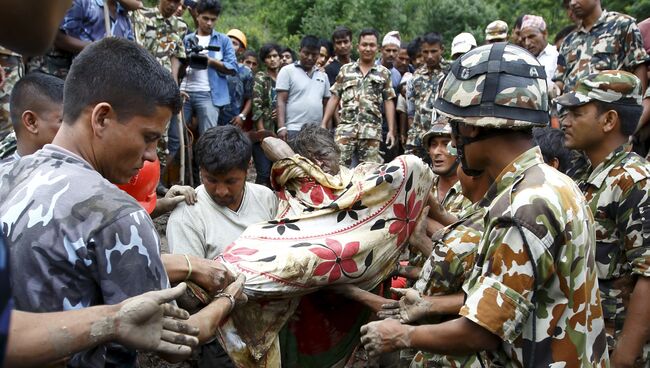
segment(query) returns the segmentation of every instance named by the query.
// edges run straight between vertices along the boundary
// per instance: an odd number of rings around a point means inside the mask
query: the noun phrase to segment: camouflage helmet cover
[[[448,122],[448,118],[443,116],[439,116],[438,118],[432,125],[428,132],[424,135],[422,139],[424,148],[428,149],[430,141],[433,137],[437,137],[442,136],[451,137],[451,132],[452,134],[451,128]]]
[[[452,119],[462,120],[469,125],[496,128],[519,129],[529,127],[548,125],[549,119],[548,87],[544,68],[531,53],[520,47],[505,43],[495,43],[473,49],[454,62],[445,80],[434,105],[437,110]]]
[[[578,81],[573,91],[558,97],[555,101],[564,106],[578,106],[583,105],[595,100],[607,103],[614,103],[626,105],[640,106],[642,101],[642,89],[641,82],[636,75],[625,71],[617,70],[607,70],[596,73],[590,74]]]

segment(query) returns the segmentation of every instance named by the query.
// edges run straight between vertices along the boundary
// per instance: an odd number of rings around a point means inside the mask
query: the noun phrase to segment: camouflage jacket
[[[163,17],[158,7],[144,8],[131,12],[131,16],[136,42],[148,50],[159,62],[164,67],[171,72],[172,70],[172,58],[185,59],[186,55],[183,38],[188,29],[187,24],[184,23],[181,18],[174,16],[167,18]]]
[[[479,244],[474,269],[463,287],[468,297],[459,313],[501,338],[501,347],[492,353],[507,367],[607,367],[608,357],[594,255],[595,241],[592,215],[577,185],[570,179],[545,164],[538,146],[522,154],[502,171],[479,204],[487,209],[484,219],[484,234]]]
[[[614,340],[621,330],[626,316],[625,310],[636,276],[650,277],[650,164],[645,159],[630,151],[629,145],[622,145],[607,156],[603,162],[588,171],[588,177],[580,183],[595,219],[596,241],[596,262],[604,316],[608,325],[613,321],[614,329]]]
[[[24,75],[23,60],[20,55],[0,46],[0,68],[3,68],[5,73],[5,78],[4,82],[0,88],[0,138],[13,131],[13,127],[11,123],[10,112],[10,96],[14,86],[20,78]]]
[[[406,144],[410,146],[423,146],[422,138],[430,128],[432,123],[437,117],[436,111],[433,107],[433,103],[437,96],[438,89],[440,82],[446,74],[447,67],[445,62],[441,67],[431,71],[425,65],[416,70],[407,88],[407,95],[408,103],[412,104],[414,108],[414,114],[412,122],[408,127],[407,140]]]
[[[160,241],[151,219],[143,208],[130,196],[106,180],[85,161],[72,153],[54,145],[46,145],[44,148],[9,165],[0,167],[0,216],[10,252],[12,268],[11,280],[16,309],[37,313],[70,310],[101,304],[116,304],[129,297],[168,287],[168,279],[159,254]],[[135,363],[135,353],[115,344],[100,346],[74,355],[68,363],[68,367],[104,367],[107,362],[122,362],[121,366],[130,366]]]
[[[457,181],[448,191],[445,195],[441,204],[447,212],[459,218],[461,217],[464,211],[472,205],[471,201],[462,194],[462,189],[459,181]],[[435,198],[439,198],[438,195],[438,190],[439,176],[436,175],[434,178],[433,185],[431,191]]]
[[[330,89],[331,93],[341,99],[340,122],[336,132],[349,136],[355,135],[358,139],[370,139],[381,140],[382,128],[382,114],[384,101],[396,98],[395,92],[392,86],[391,73],[388,69],[380,65],[374,65],[364,77],[358,62],[353,62],[342,66],[334,84]]]
[[[269,130],[275,133],[277,128],[277,121],[272,118],[272,112],[277,108],[277,95],[275,87],[276,81],[272,78],[264,71],[261,71],[256,73],[253,84],[252,117],[253,121],[256,122],[261,118],[264,124],[264,129]]]
[[[7,160],[13,161],[13,157],[16,152],[17,146],[17,141],[16,136],[14,131],[5,136],[0,143],[0,162],[4,163],[6,159]]]
[[[567,36],[560,47],[556,72],[553,81],[564,81],[564,93],[572,90],[578,80],[592,73],[602,70],[612,70],[621,69],[632,72],[635,67],[647,61],[648,56],[644,48],[641,34],[633,18],[623,14],[603,10],[602,14],[590,31],[581,26]]]

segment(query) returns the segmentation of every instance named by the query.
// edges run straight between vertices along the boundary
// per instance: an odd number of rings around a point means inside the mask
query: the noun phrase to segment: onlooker
[[[233,124],[244,130],[244,123],[252,110],[252,101],[253,75],[251,70],[242,63],[236,63],[236,73],[231,75],[226,76],[228,83],[228,89],[230,97],[230,104],[223,107],[219,117],[219,125]],[[247,48],[247,40],[245,34],[241,31],[237,29],[230,29],[227,34],[230,39],[234,50],[238,60],[241,60]]]
[[[382,134],[382,104],[388,123],[388,129],[386,144],[391,148],[396,144],[395,109],[394,100],[396,96],[391,84],[390,73],[384,66],[375,64],[374,60],[378,46],[378,32],[373,29],[365,29],[360,32],[358,48],[360,56],[359,61],[347,64],[341,68],[335,83],[331,88],[332,95],[329,100],[321,123],[324,128],[329,128],[329,123],[340,102],[342,106],[340,110],[340,123],[336,129],[335,138],[341,152],[341,162],[347,166],[351,166],[353,154],[357,152],[359,162],[381,162],[379,151]]]
[[[402,42],[398,53],[395,59],[394,67],[400,74],[403,77],[404,74],[408,72],[412,73],[414,70],[410,63],[410,59],[408,51],[408,47],[409,43]],[[393,86],[400,86],[398,84]]]
[[[320,49],[319,56],[318,60],[316,64],[319,69],[324,72],[324,68],[329,64],[333,56],[334,48],[332,42],[326,39],[320,39]]]
[[[289,47],[285,47],[281,50],[280,54],[280,58],[281,62],[280,68],[282,68],[293,63],[296,59],[296,55],[294,51],[290,48]]]
[[[420,49],[421,39],[420,35],[413,40],[409,43],[407,51],[412,65],[413,69],[416,70],[421,67],[424,63],[422,57],[421,51]]]
[[[451,52],[451,59],[455,60],[464,54],[477,47],[477,43],[474,37],[471,33],[463,32],[454,37],[452,41]]]
[[[334,56],[329,64],[325,68],[325,72],[327,73],[330,85],[334,84],[341,67],[346,64],[352,61],[350,57],[352,46],[352,33],[350,29],[344,26],[337,26],[332,34],[332,40],[334,47]]]
[[[380,57],[376,62],[377,65],[381,65],[385,67],[390,71],[392,84],[394,86],[398,86],[401,79],[401,74],[394,68],[396,59],[398,55],[401,45],[401,38],[398,31],[390,31],[384,37],[382,43]]]
[[[507,23],[501,20],[496,20],[490,23],[489,23],[485,30],[485,39],[486,43],[490,43],[503,42],[507,41],[508,35],[508,27]]]
[[[278,107],[277,115],[278,124],[277,133],[279,138],[291,141],[298,133],[305,124],[319,124],[322,120],[324,107],[331,94],[329,90],[330,86],[326,74],[322,73],[315,65],[319,57],[320,41],[316,36],[305,36],[301,41],[299,54],[301,59],[297,62],[282,68],[278,74],[276,86]]]
[[[553,43],[559,53],[559,51],[564,40],[568,35],[576,29],[576,25],[569,25],[560,30],[555,36]]]
[[[564,143],[564,132],[560,129],[548,127],[542,128],[533,128],[533,134],[534,138],[542,153],[545,163],[563,173],[566,174],[573,158],[571,150],[566,147]]]
[[[518,46],[523,47],[523,41],[520,34],[522,26],[522,23],[525,15],[523,14],[518,17],[517,18],[513,27],[509,41],[514,44]]]
[[[243,57],[243,64],[247,66],[253,73],[253,74],[257,73],[258,69],[259,62],[257,53],[253,50],[249,49],[244,52]]]
[[[557,66],[558,52],[554,45],[548,43],[547,39],[548,35],[545,22],[542,17],[534,15],[525,15],[521,26],[520,37],[523,47],[533,54],[544,67],[549,88],[553,88],[553,79]]]

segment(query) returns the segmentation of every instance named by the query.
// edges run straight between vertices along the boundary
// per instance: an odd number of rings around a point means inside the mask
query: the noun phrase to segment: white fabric
[[[193,92],[203,92],[210,91],[210,88],[207,69],[193,69],[188,67],[186,76],[181,84],[180,88],[182,91]],[[199,36],[197,33],[198,45],[204,47],[209,46],[211,35],[203,36]],[[207,56],[208,50],[204,50],[200,53]]]
[[[555,73],[557,66],[557,61],[559,53],[554,45],[548,44],[545,48],[537,57],[538,61],[544,66],[546,74],[547,80],[547,84],[550,86],[554,85],[552,79]]]
[[[203,185],[197,187],[197,204],[189,205],[183,202],[171,213],[168,223],[166,232],[171,252],[175,254],[187,254],[205,258],[212,259],[221,254],[225,248],[238,238],[249,225],[273,219],[276,213],[278,202],[277,196],[271,190],[264,186],[247,182],[241,205],[237,212],[231,210],[227,207],[217,205],[208,194]]]

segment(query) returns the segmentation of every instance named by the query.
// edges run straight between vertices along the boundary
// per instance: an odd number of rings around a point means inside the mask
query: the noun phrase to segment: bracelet
[[[234,308],[236,303],[235,299],[231,294],[223,292],[221,292],[215,295],[215,299],[217,299],[221,297],[225,297],[229,299],[231,305],[229,311],[232,311]]]
[[[285,127],[281,127],[277,129],[276,133],[280,133],[280,132],[285,130],[288,128]]]
[[[188,281],[190,279],[192,272],[192,266],[189,258],[187,254],[184,254],[184,256],[187,262],[188,266],[188,272],[186,277],[184,281]]]

